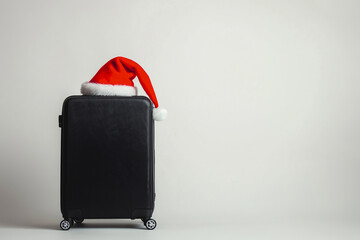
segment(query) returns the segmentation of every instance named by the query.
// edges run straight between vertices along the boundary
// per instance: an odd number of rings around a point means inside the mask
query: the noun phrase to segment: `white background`
[[[0,118],[0,239],[59,238],[83,237],[96,239],[107,236],[134,238],[208,238],[285,239],[360,239],[360,111],[359,107],[360,69],[360,25],[359,1],[308,1],[263,1],[259,0],[175,1],[168,0],[138,1],[2,1],[0,3]],[[160,226],[154,231],[141,231],[139,223],[123,220],[89,223],[83,228],[74,228],[67,232],[57,231],[60,220],[60,132],[57,121],[63,101],[67,96],[79,94],[81,83],[89,80],[105,62],[116,56],[124,56],[137,62],[149,73],[161,107],[167,108],[169,115],[166,121],[156,123],[156,186],[157,198],[154,216]]]

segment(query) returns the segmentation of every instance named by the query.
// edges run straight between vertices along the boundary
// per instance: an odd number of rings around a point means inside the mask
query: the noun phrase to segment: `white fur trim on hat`
[[[157,121],[161,121],[166,119],[167,115],[167,110],[162,108],[154,108],[153,111],[153,119]]]
[[[88,82],[84,82],[81,86],[81,93],[84,95],[92,95],[113,96],[135,96],[137,95],[137,91],[136,87],[133,86],[121,85],[101,84]]]

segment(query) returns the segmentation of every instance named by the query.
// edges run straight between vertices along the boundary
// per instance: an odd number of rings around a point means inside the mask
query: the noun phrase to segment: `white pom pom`
[[[161,121],[166,119],[167,115],[167,110],[162,108],[154,108],[153,111],[153,119],[156,121]]]

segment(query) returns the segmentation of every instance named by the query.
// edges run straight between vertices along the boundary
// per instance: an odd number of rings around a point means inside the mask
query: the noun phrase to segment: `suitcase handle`
[[[58,118],[58,124],[61,129],[63,124],[63,119],[62,115],[59,115]]]

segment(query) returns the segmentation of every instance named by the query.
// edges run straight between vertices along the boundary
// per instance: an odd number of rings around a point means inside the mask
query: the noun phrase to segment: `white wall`
[[[62,101],[69,95],[78,94],[81,83],[89,80],[106,61],[115,56],[125,56],[138,62],[150,75],[161,107],[168,108],[169,116],[165,122],[156,123],[156,163],[157,199],[154,217],[162,222],[186,219],[194,221],[257,221],[338,220],[360,220],[360,151],[359,66],[360,58],[359,1],[260,1],[183,1],[155,0],[151,1],[0,1],[0,70],[1,74],[0,115],[0,223],[24,225],[38,219],[60,220],[60,130],[57,126],[57,117],[61,112]]]

